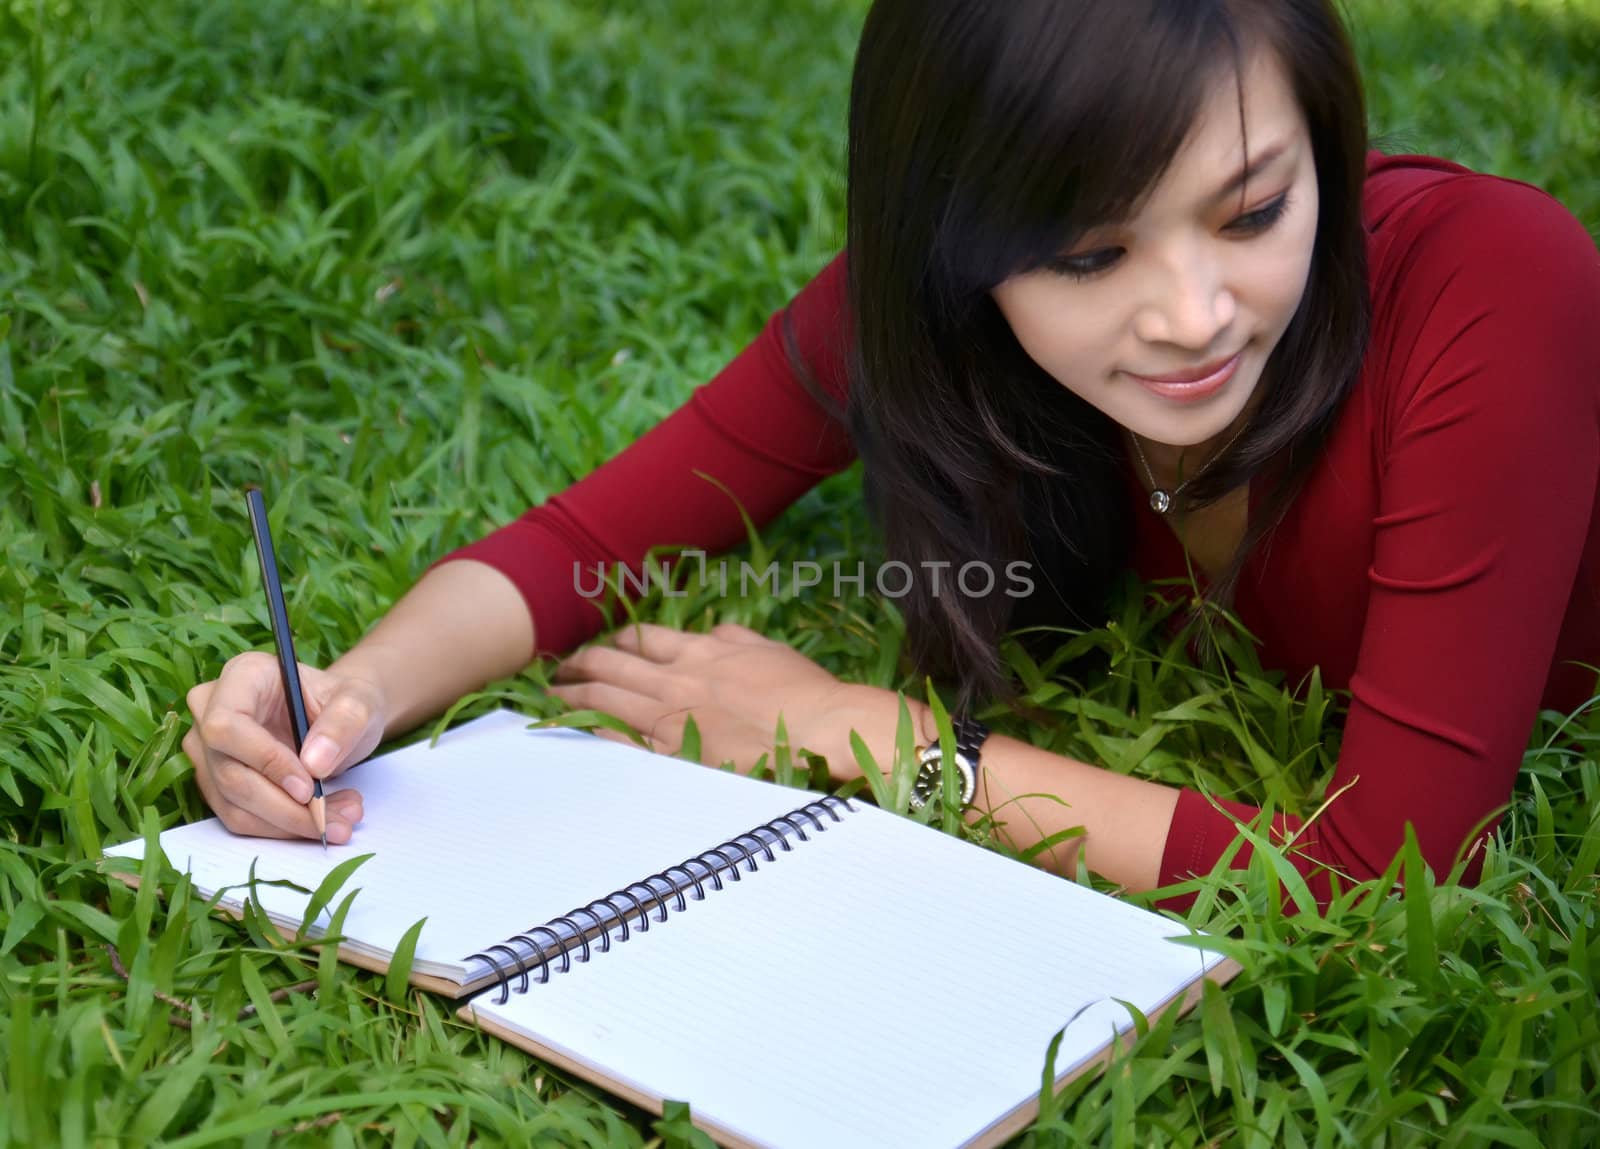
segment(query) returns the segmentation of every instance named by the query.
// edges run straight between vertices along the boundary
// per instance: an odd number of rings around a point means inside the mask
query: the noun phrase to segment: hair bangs
[[[1005,41],[981,50],[990,64],[979,76],[961,138],[949,143],[955,162],[944,216],[931,240],[947,286],[964,295],[985,293],[1010,276],[1036,268],[1069,247],[1092,228],[1134,217],[1180,151],[1218,74],[1238,76],[1243,61],[1240,38],[1222,0],[1135,0],[1097,9],[1091,20],[1082,8],[1052,4],[1031,6],[1032,18],[1004,24]]]

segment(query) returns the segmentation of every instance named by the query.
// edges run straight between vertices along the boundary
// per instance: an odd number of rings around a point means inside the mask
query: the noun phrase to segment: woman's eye
[[[1055,273],[1075,279],[1087,279],[1109,269],[1114,264],[1120,249],[1107,249],[1080,255],[1053,259],[1047,265],[1048,269]]]
[[[1289,194],[1285,193],[1272,202],[1257,210],[1240,217],[1229,225],[1231,230],[1249,232],[1262,232],[1273,226],[1284,213],[1289,203]]]
[[[1077,280],[1089,279],[1112,269],[1121,253],[1121,248],[1094,250],[1086,254],[1054,258],[1045,265],[1051,272]],[[1274,226],[1283,215],[1289,203],[1289,196],[1287,192],[1270,203],[1229,223],[1226,230],[1251,235],[1262,233]]]

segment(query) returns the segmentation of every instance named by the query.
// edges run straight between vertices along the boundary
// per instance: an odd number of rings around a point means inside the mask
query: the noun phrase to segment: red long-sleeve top
[[[1328,867],[1357,882],[1383,873],[1413,822],[1424,858],[1442,878],[1475,824],[1508,801],[1539,706],[1571,711],[1593,696],[1600,659],[1600,254],[1581,224],[1543,190],[1427,156],[1388,156],[1370,152],[1364,196],[1373,316],[1370,350],[1317,466],[1278,527],[1247,561],[1233,609],[1262,643],[1260,660],[1297,684],[1316,665],[1326,687],[1350,690],[1351,701],[1330,796],[1347,788],[1314,820],[1286,813],[1273,820],[1274,841],[1300,833],[1290,857],[1323,907],[1330,897]],[[562,654],[602,628],[596,602],[578,593],[573,570],[638,563],[653,544],[728,550],[746,537],[736,504],[694,470],[717,477],[760,526],[855,457],[849,438],[796,380],[785,356],[777,312],[750,346],[674,413],[592,474],[485,538],[445,557],[476,559],[503,571],[527,599],[540,653]],[[1162,885],[1209,872],[1254,806],[1181,791],[1159,868]],[[841,255],[789,304],[802,354],[818,383],[844,402],[845,288]],[[1151,510],[1130,462],[1127,511],[1137,522],[1133,567],[1145,580],[1187,576],[1184,552],[1168,524]],[[1464,878],[1476,883],[1482,864],[1479,849]],[[1193,902],[1190,894],[1162,904],[1181,911]],[[1248,842],[1231,864],[1248,864]]]

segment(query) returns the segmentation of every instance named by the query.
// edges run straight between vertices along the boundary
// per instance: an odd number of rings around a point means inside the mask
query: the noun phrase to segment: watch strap
[[[988,726],[977,720],[964,717],[952,718],[952,732],[956,739],[957,749],[967,756],[976,768],[979,760],[980,749],[990,732]]]

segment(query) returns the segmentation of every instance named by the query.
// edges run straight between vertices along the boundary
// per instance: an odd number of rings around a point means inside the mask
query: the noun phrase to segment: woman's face
[[[1255,392],[1265,362],[1287,327],[1302,298],[1312,257],[1319,205],[1312,148],[1304,118],[1274,53],[1259,51],[1248,59],[1242,85],[1252,168],[1247,183],[1235,180],[1246,162],[1240,132],[1239,92],[1229,72],[1217,81],[1190,136],[1136,216],[1125,223],[1094,228],[1053,263],[1012,278],[996,287],[992,294],[1024,350],[1052,377],[1135,434],[1160,445],[1188,446],[1213,440],[1236,422]],[[1206,394],[1179,397],[1150,388],[1137,377],[1188,375],[1236,356],[1240,359],[1225,383]]]

